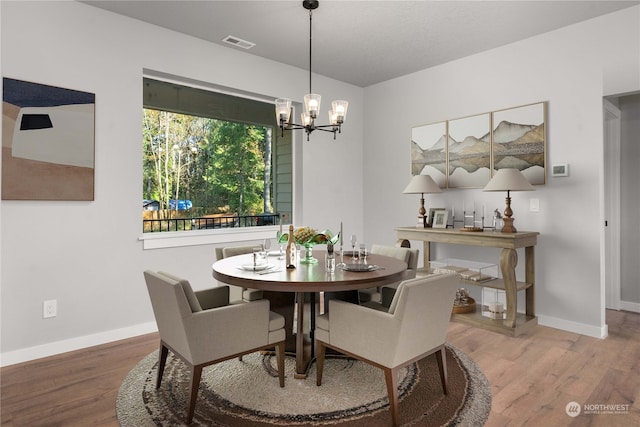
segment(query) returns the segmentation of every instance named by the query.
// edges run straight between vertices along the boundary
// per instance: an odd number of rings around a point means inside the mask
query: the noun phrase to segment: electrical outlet
[[[48,300],[43,302],[43,318],[49,318],[57,316],[57,300]]]

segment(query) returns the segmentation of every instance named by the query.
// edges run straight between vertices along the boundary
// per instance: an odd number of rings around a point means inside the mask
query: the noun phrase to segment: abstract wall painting
[[[546,101],[532,104],[450,120],[412,128],[411,143],[411,175],[429,174],[441,188],[481,188],[485,186],[496,171],[503,168],[518,168],[532,185],[545,185],[546,167]]]
[[[7,78],[3,78],[2,161],[2,200],[52,200],[85,201],[94,200],[95,94]]]
[[[448,150],[448,188],[479,187],[486,185],[489,181],[491,173],[491,128],[490,113],[477,115],[449,121],[448,128],[449,141]]]
[[[446,167],[447,133],[447,122],[436,123],[412,128],[411,141],[411,169],[412,175],[419,175],[421,174],[430,175],[437,184],[442,188],[446,188],[446,183],[447,171]]]
[[[529,105],[493,112],[493,129],[492,136],[494,161],[492,169],[497,170],[504,168],[518,168],[532,185],[545,184],[545,155],[546,147],[545,116],[545,103],[538,103]]]

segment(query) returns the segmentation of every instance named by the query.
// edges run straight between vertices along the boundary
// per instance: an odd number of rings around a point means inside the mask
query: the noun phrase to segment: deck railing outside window
[[[143,233],[153,232],[186,231],[192,230],[232,228],[274,225],[278,223],[280,214],[276,213],[262,213],[264,214],[239,216],[233,215],[223,215],[207,216],[187,218],[153,219],[143,219]]]

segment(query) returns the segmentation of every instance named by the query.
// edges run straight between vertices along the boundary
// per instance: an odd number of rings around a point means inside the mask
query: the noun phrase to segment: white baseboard
[[[157,332],[157,326],[155,321],[129,327],[112,330],[90,335],[83,336],[36,346],[8,352],[0,354],[0,366],[2,367],[50,356],[124,339],[149,333]]]
[[[538,323],[541,325],[550,327],[597,338],[603,339],[608,336],[608,326],[599,327],[553,317],[541,315],[538,315]]]
[[[640,313],[640,303],[631,302],[627,301],[620,301],[620,308],[623,310],[639,313]]]

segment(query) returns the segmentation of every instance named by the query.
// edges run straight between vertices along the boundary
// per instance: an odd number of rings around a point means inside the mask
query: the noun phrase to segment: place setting
[[[355,272],[370,272],[383,269],[385,267],[374,264],[369,264],[367,258],[369,254],[367,248],[366,244],[362,243],[358,244],[356,235],[351,235],[350,240],[352,248],[352,251],[347,253],[341,252],[341,262],[336,266],[344,271]],[[351,257],[351,262],[345,263],[344,260],[344,256]]]
[[[274,251],[270,251],[271,242],[270,239],[265,239],[263,245],[254,247],[252,253],[242,256],[243,262],[235,267],[241,270],[252,272],[256,272],[256,274],[265,274],[269,272],[273,272],[280,271],[279,265],[273,264],[269,262],[269,257],[274,257],[279,256],[279,252]]]

